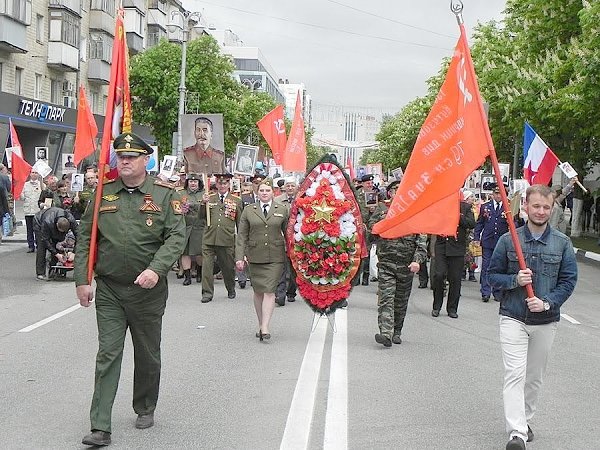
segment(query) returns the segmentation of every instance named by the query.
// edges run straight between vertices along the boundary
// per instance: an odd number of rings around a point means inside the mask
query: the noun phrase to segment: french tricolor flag
[[[548,146],[533,129],[528,123],[525,123],[524,136],[524,178],[528,181],[530,185],[537,184],[548,185],[557,166],[560,162],[558,158]]]

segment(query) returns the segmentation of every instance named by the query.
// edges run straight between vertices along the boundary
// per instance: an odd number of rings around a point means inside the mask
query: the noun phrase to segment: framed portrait
[[[35,147],[35,149],[36,161],[41,160],[48,161],[48,156],[49,158],[48,151],[48,147]]]
[[[75,165],[73,161],[75,156],[71,153],[68,154],[63,154],[61,155],[62,161],[62,173],[65,174],[74,174],[77,170]]]
[[[269,168],[269,176],[274,179],[280,178],[283,177],[283,169],[281,165],[270,165]]]
[[[392,175],[396,181],[401,181],[403,177],[403,169],[400,167],[397,168],[392,170]]]
[[[366,168],[367,172],[367,174],[370,174],[376,177],[381,177],[382,173],[382,164],[380,163],[375,163],[373,164],[367,164]]]
[[[32,167],[32,169],[39,173],[42,178],[44,178],[49,175],[52,171],[52,168],[48,165],[46,161],[42,159],[40,159],[36,161],[36,162]]]
[[[234,164],[234,168],[233,173],[249,176],[254,175],[258,153],[258,146],[253,146],[238,144],[236,147],[236,154]]]
[[[239,178],[235,178],[235,177],[231,179],[230,184],[231,184],[230,187],[231,192],[241,192],[241,182]]]
[[[174,172],[176,163],[177,157],[172,155],[166,155],[163,160],[160,172],[160,174],[166,176],[164,177],[168,178],[172,177]]]
[[[73,173],[71,176],[71,191],[75,192],[79,192],[83,191],[84,183],[84,175],[80,173]]]
[[[183,149],[196,145],[214,149],[220,151],[224,152],[223,114],[185,114],[181,116],[182,128],[182,141]]]
[[[365,203],[367,207],[377,206],[378,204],[378,192],[373,190],[371,191],[367,191],[364,193],[365,197]]]

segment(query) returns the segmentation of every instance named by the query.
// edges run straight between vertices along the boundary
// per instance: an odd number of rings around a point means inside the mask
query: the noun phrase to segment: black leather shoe
[[[26,252],[29,253],[34,253],[35,251],[36,250],[31,248]]]
[[[434,317],[438,317],[440,313],[440,310],[437,310],[433,309],[431,313],[432,316]]]
[[[375,335],[375,341],[380,344],[381,344],[385,347],[391,347],[392,345],[392,341],[387,337],[379,333]]]
[[[527,438],[527,442],[532,442],[534,439],[534,434],[532,430],[528,424]]]
[[[490,298],[489,296],[482,296],[482,302],[489,302]]]
[[[421,289],[423,289],[427,288],[427,284],[419,284],[418,288]]]
[[[202,303],[207,303],[212,301],[212,298],[204,297],[201,300]]]
[[[469,276],[468,281],[473,282],[477,282],[477,280],[475,276]]]
[[[285,306],[285,299],[276,299],[275,302],[278,306]]]
[[[97,430],[93,430],[90,434],[86,435],[82,440],[82,444],[93,446],[108,446],[111,442],[111,433],[103,431]]]
[[[521,438],[517,436],[513,436],[510,441],[506,444],[506,450],[525,450],[526,446],[524,442]]]
[[[392,343],[397,344],[401,344],[402,342],[402,340],[399,334],[394,334],[392,337]]]
[[[454,319],[458,318],[458,314],[456,312],[452,311],[453,312],[448,312],[448,316],[451,318],[455,318]]]
[[[138,429],[144,429],[152,427],[154,424],[154,415],[155,414],[151,413],[150,414],[140,415],[142,414],[138,415],[138,416],[135,423],[135,427]]]
[[[239,286],[241,289],[245,289],[246,287],[246,282],[239,282]]]
[[[228,292],[228,298],[230,299],[234,299],[236,298],[236,294],[235,289],[234,291]]]
[[[295,300],[295,296],[288,296],[287,299],[288,302],[295,302],[296,298]]]
[[[368,286],[369,285],[369,281],[368,277],[363,277],[362,281],[362,285],[364,286]]]

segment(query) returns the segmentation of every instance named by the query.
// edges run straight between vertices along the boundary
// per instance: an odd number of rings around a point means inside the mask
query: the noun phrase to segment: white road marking
[[[567,314],[563,313],[561,313],[561,317],[565,319],[573,324],[580,325],[578,324],[582,324],[581,323],[572,317]]]
[[[348,372],[347,311],[343,309],[338,309],[335,313],[335,317],[337,332],[333,336],[327,408],[324,437],[324,450],[346,450],[348,447]]]
[[[292,400],[280,448],[282,450],[299,450],[308,448],[309,439],[320,370],[328,322],[325,317],[321,317],[316,328],[310,335]]]
[[[24,333],[29,332],[35,329],[53,321],[80,308],[80,304],[77,304],[65,310],[55,314],[47,318],[19,330],[17,331]]]

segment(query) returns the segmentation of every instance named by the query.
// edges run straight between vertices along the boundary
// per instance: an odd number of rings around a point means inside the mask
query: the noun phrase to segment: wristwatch
[[[546,311],[550,310],[550,303],[546,301],[543,302],[544,307],[544,311]]]

